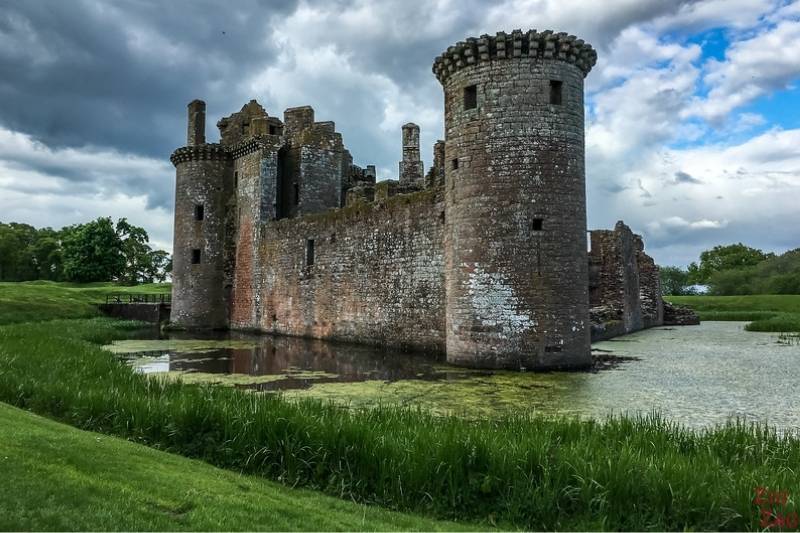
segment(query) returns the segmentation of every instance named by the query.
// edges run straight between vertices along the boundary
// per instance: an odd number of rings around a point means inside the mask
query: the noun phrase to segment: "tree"
[[[689,274],[686,270],[673,266],[659,267],[663,295],[684,295],[693,293],[689,287]]]
[[[162,250],[155,250],[150,252],[150,267],[147,273],[147,277],[144,281],[149,283],[156,282],[164,282],[167,276],[171,271],[172,260],[170,255],[166,252]]]
[[[746,246],[740,243],[724,246],[717,246],[710,250],[702,252],[700,256],[700,264],[690,263],[688,270],[690,284],[705,284],[709,283],[713,274],[724,271],[740,269],[754,266],[766,259],[774,257],[773,253],[765,253],[761,250]]]
[[[120,281],[129,284],[135,284],[144,281],[152,280],[152,250],[149,244],[149,236],[143,228],[135,226],[129,223],[126,218],[118,219],[116,230],[117,235],[120,240],[125,264],[124,268],[120,275]]]
[[[125,257],[123,253],[123,244],[116,231],[111,218],[101,218],[89,223],[67,227],[62,230],[63,236],[63,261],[64,275],[67,280],[77,282],[88,282],[109,281],[118,279],[125,269]]]

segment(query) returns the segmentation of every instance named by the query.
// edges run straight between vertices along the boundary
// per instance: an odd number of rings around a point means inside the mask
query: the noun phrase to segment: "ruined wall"
[[[274,221],[265,225],[257,244],[257,255],[250,263],[259,267],[248,276],[236,276],[231,325],[236,328],[257,329],[273,333],[377,344],[390,344],[396,347],[443,352],[445,315],[444,294],[442,199],[435,190],[400,196],[372,204],[357,202],[353,206],[336,211],[289,220]],[[309,241],[313,241],[313,264],[309,264]]]
[[[654,259],[644,252],[644,243],[640,235],[636,235],[637,263],[639,270],[639,289],[640,293],[639,297],[642,311],[642,319],[644,328],[662,325],[664,321],[664,309],[659,269],[655,263]]]
[[[591,244],[590,259],[594,275],[592,281],[593,288],[590,292],[591,307],[604,306],[612,308],[622,322],[625,332],[635,331],[643,328],[642,314],[639,293],[639,271],[637,261],[637,250],[634,233],[620,220],[613,230],[597,230],[591,232]]]
[[[438,57],[433,69],[445,89],[445,140],[447,335],[447,361],[468,366],[546,368],[590,365],[587,277],[583,81],[595,59],[591,47],[565,34],[516,32],[460,42]]]
[[[652,258],[645,253],[642,239],[620,220],[613,230],[595,230],[591,232],[591,248],[589,256],[590,275],[589,281],[593,331],[593,340],[608,338],[663,324],[663,306],[658,268]]]

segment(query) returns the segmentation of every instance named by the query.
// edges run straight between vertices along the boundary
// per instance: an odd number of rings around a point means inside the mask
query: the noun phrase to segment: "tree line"
[[[43,280],[81,282],[100,282],[115,281],[128,284],[163,282],[171,270],[171,258],[167,252],[150,247],[148,233],[142,228],[129,223],[125,218],[119,219],[115,225],[110,217],[101,217],[89,222],[64,227],[59,230],[48,228],[36,228],[28,224],[0,222],[0,281],[20,281]]]
[[[662,292],[666,295],[683,295],[695,293],[694,285],[707,285],[712,295],[784,294],[800,294],[800,247],[778,255],[738,243],[733,245],[717,246],[701,253],[699,262],[693,262],[685,269],[672,266],[660,267],[662,287]]]

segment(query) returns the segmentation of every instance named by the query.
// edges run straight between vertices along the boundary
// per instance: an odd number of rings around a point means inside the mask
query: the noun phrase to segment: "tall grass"
[[[800,495],[800,482],[794,470],[800,462],[800,441],[767,428],[735,424],[702,433],[693,432],[655,416],[634,419],[616,418],[603,422],[512,416],[502,420],[468,421],[452,417],[435,417],[420,411],[389,408],[355,411],[315,401],[290,402],[278,397],[221,387],[191,385],[148,379],[116,361],[111,354],[86,341],[105,342],[124,333],[129,324],[93,319],[0,327],[0,400],[88,429],[113,434],[230,469],[266,476],[289,485],[316,488],[339,497],[446,518],[497,521],[528,529],[666,529],[741,530],[758,528],[758,512],[752,502],[756,485]]]

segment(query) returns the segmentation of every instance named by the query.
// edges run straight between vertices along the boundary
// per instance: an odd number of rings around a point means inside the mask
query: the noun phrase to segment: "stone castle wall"
[[[359,202],[348,208],[295,219],[273,221],[264,225],[252,257],[246,257],[249,267],[238,265],[231,312],[231,326],[240,329],[254,329],[279,334],[376,344],[387,344],[403,348],[441,352],[444,348],[444,291],[442,197],[435,189],[413,194],[396,196],[386,201],[370,204]]]

